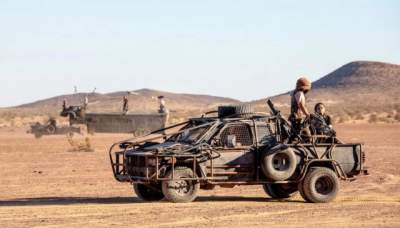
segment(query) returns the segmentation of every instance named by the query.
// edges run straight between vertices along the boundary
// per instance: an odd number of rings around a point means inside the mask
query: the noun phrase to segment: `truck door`
[[[221,129],[219,134],[217,135],[218,143],[217,151],[221,156],[217,159],[213,160],[212,169],[208,166],[208,174],[219,180],[224,181],[235,182],[246,181],[253,177],[254,171],[254,159],[255,154],[252,150],[254,143],[254,138],[249,124],[245,123],[233,123],[235,124],[230,124]]]

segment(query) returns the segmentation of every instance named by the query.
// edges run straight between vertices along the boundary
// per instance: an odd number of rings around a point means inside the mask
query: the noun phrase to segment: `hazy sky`
[[[358,60],[382,61],[400,64],[400,0],[347,1],[259,1],[245,0],[241,1],[225,0],[138,1],[84,0],[45,1],[37,0],[0,0],[0,106],[14,105],[71,92],[76,84],[79,91],[88,91],[96,87],[101,92],[150,88],[174,92],[197,93],[231,97],[243,100],[257,99],[290,90],[298,76],[307,75],[314,80],[351,61]]]

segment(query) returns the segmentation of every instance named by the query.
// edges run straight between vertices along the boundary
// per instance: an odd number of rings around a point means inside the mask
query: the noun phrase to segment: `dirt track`
[[[339,134],[346,141],[365,141],[371,175],[350,183],[342,183],[341,193],[333,204],[307,204],[298,196],[286,201],[274,201],[268,198],[259,186],[246,186],[229,189],[218,188],[212,191],[201,191],[200,197],[194,202],[189,204],[151,203],[142,203],[134,195],[130,185],[117,183],[112,176],[106,150],[113,141],[120,140],[122,136],[98,135],[92,138],[96,152],[68,152],[69,146],[65,136],[53,136],[37,140],[23,133],[0,133],[0,173],[1,177],[0,192],[0,227],[14,226],[67,226],[71,227],[121,225],[127,227],[241,227],[293,226],[339,226],[374,227],[378,226],[400,227],[400,134],[399,125],[343,125],[338,127]]]

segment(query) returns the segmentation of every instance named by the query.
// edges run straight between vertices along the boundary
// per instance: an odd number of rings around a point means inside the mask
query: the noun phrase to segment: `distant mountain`
[[[320,102],[326,103],[330,112],[341,122],[345,122],[351,120],[360,120],[371,117],[373,114],[377,118],[384,117],[388,120],[392,119],[395,120],[400,110],[400,65],[379,62],[361,61],[348,63],[329,74],[314,82],[312,91],[307,96],[310,110],[312,110],[315,103]],[[272,97],[273,101],[287,113],[290,100],[290,92]],[[265,100],[253,102],[258,106],[262,106]]]
[[[158,96],[164,96],[168,107],[172,112],[184,112],[186,113],[194,110],[197,111],[207,110],[221,104],[236,103],[240,101],[234,99],[205,95],[182,94],[146,89],[142,89],[134,91],[123,91],[104,94],[96,93],[81,93],[58,96],[15,107],[10,109],[19,109],[33,113],[48,113],[57,114],[61,109],[63,100],[65,99],[68,105],[81,105],[87,95],[89,101],[88,112],[119,112],[122,108],[122,97],[127,95],[129,100],[129,112],[134,113],[147,113],[156,112],[158,108]]]

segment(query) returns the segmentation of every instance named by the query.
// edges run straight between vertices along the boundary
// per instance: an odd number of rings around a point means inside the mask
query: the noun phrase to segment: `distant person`
[[[160,96],[158,97],[159,103],[159,108],[158,112],[160,113],[164,113],[168,114],[169,112],[169,111],[166,107],[165,97],[164,96]]]
[[[300,77],[297,81],[295,90],[291,93],[291,112],[289,118],[290,123],[291,121],[293,132],[294,130],[295,135],[299,135],[303,134],[302,131],[305,131],[306,134],[310,134],[309,133],[308,129],[302,129],[302,123],[311,116],[306,106],[306,99],[305,95],[311,90],[312,86],[311,81],[304,77]]]
[[[163,124],[164,125],[163,127],[165,128],[167,126],[169,118],[169,111],[166,107],[165,97],[163,96],[158,96],[159,104],[159,108],[158,112],[161,114],[165,114],[165,120]],[[166,135],[166,131],[163,131],[162,134],[165,135]],[[165,136],[164,139],[166,139]]]
[[[89,102],[88,96],[86,95],[83,102],[83,109],[86,110],[88,106]]]
[[[50,125],[56,127],[57,126],[57,122],[55,118],[50,118],[48,121],[48,125]]]
[[[63,101],[62,105],[63,111],[67,109],[67,100],[65,99],[63,99]]]
[[[127,113],[129,109],[129,105],[128,102],[129,104],[128,98],[129,97],[125,96],[123,98],[123,104],[122,111],[125,115]]]

